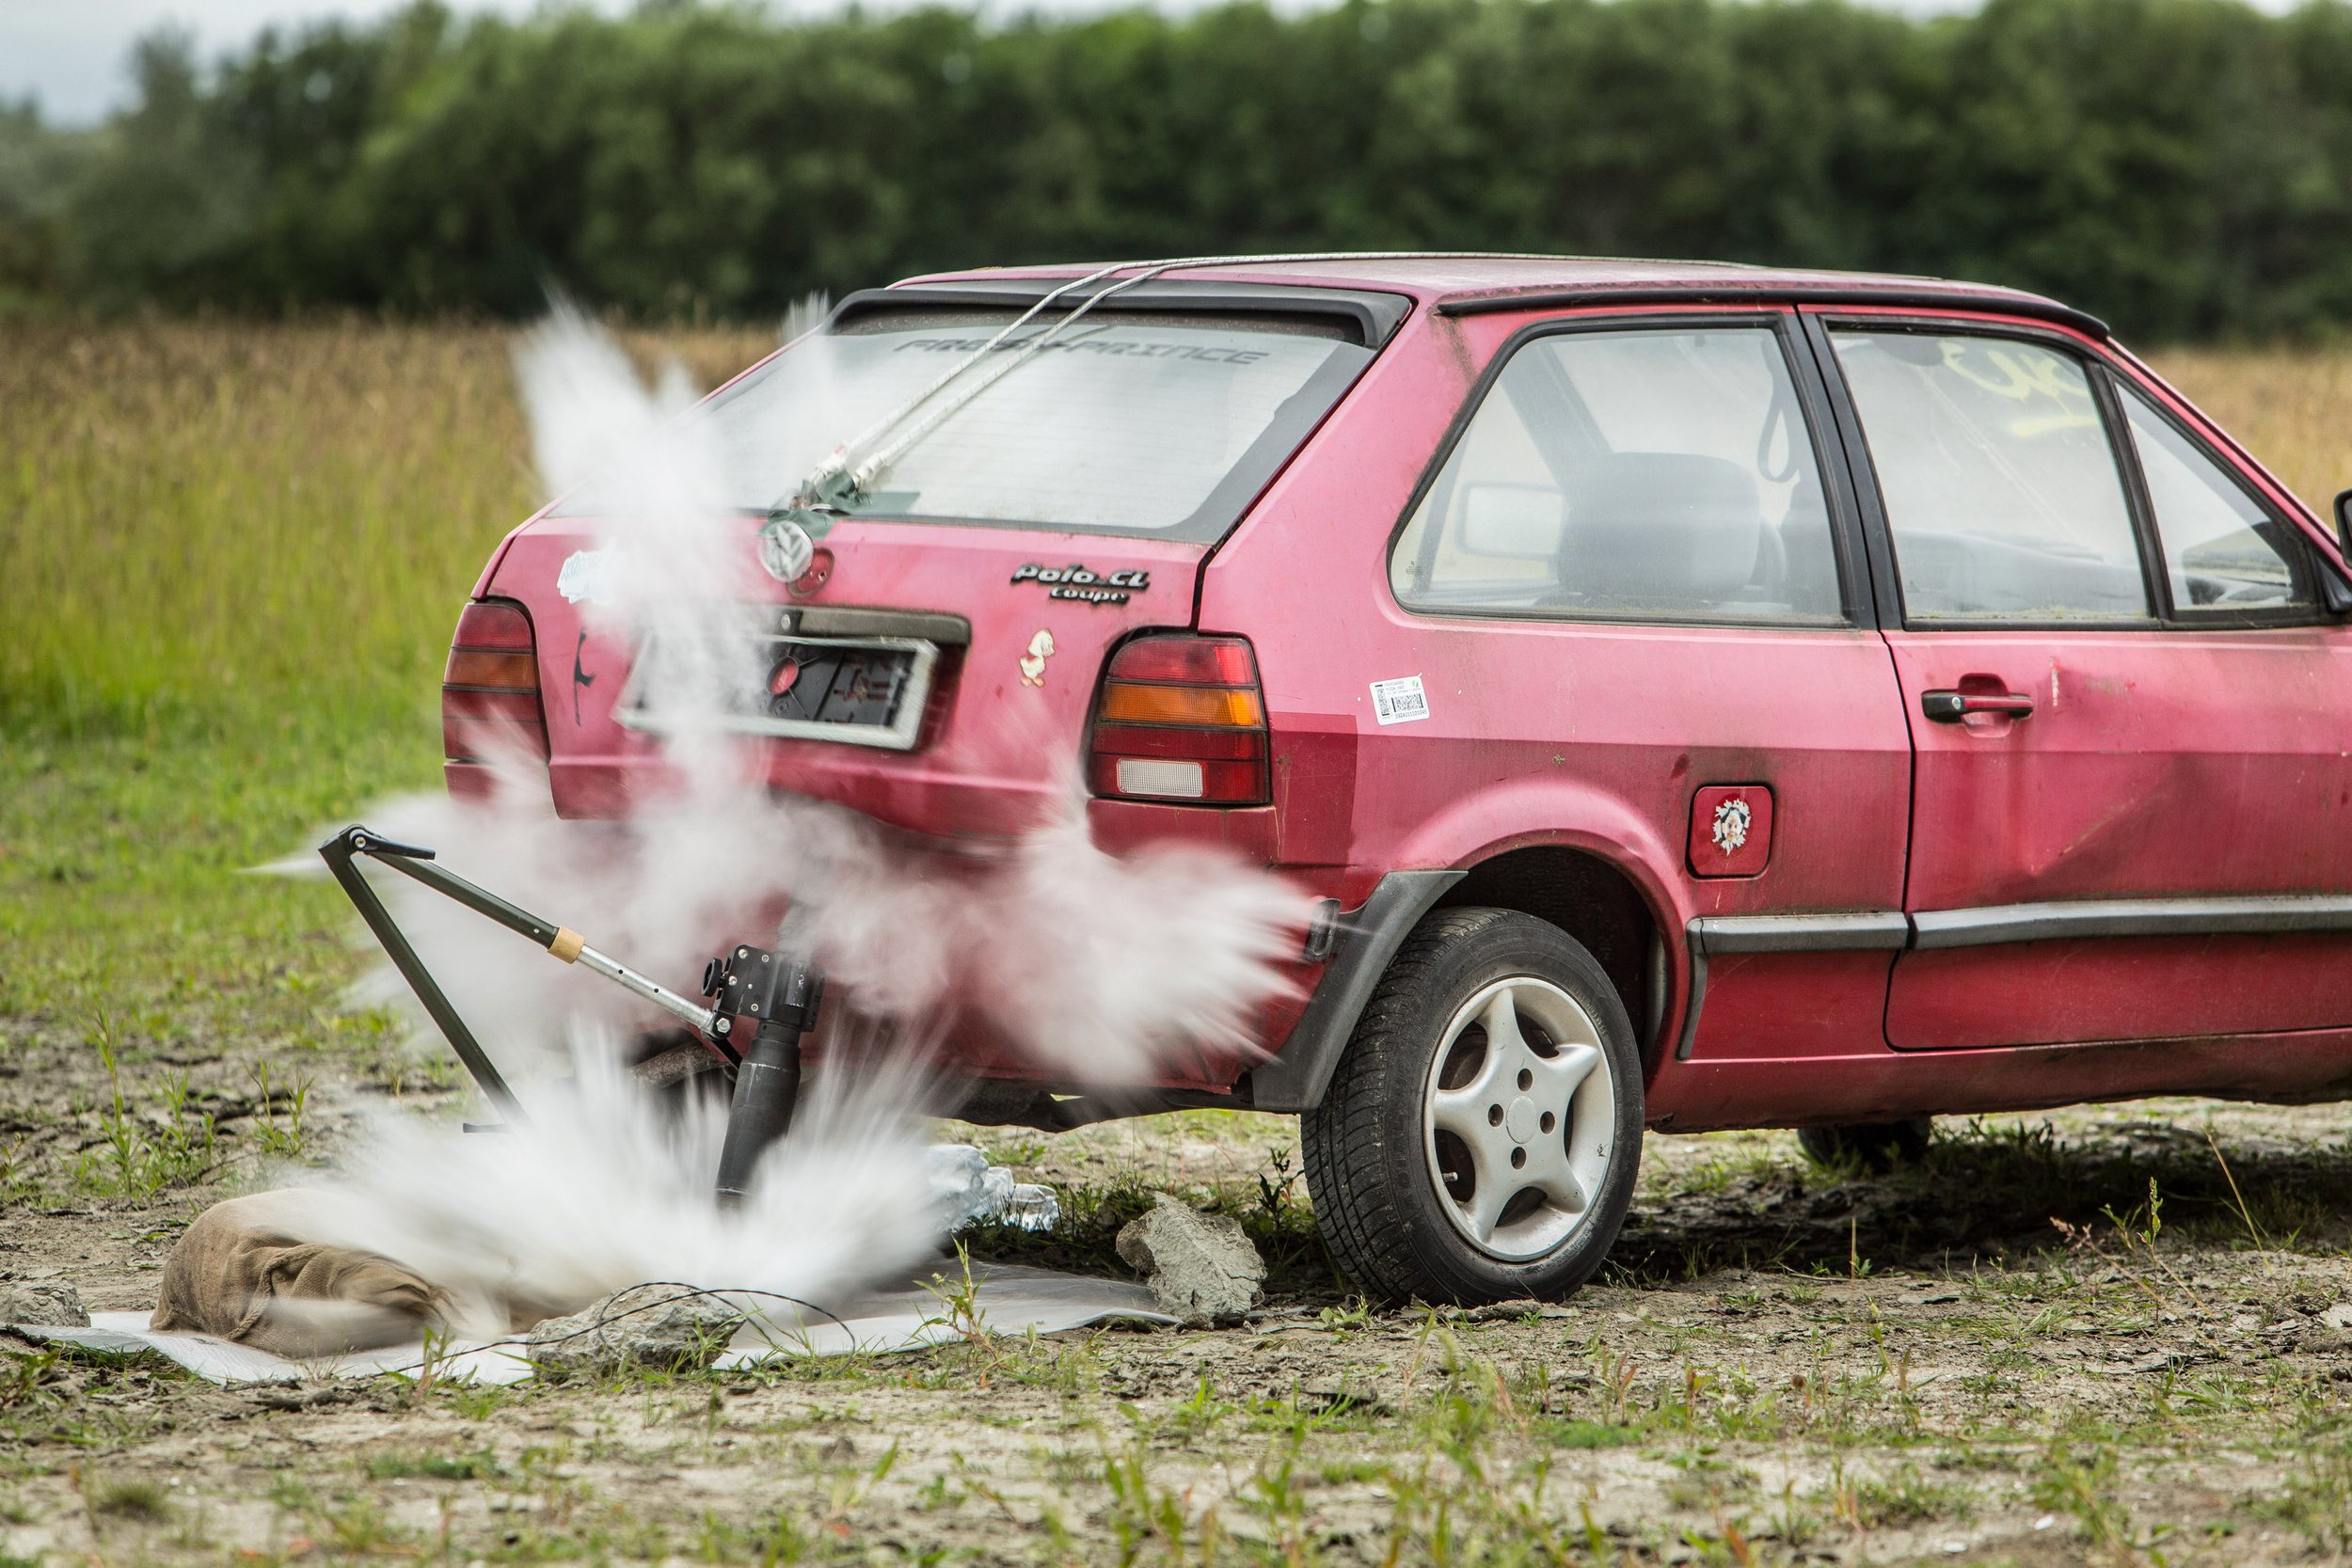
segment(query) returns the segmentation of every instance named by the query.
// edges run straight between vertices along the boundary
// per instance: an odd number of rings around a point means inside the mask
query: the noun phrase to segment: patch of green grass
[[[249,719],[69,743],[53,738],[0,737],[0,1012],[67,1044],[69,1022],[104,1018],[104,1036],[122,1065],[140,1064],[156,1053],[279,1055],[306,1052],[380,1044],[386,1021],[344,1017],[336,1006],[357,963],[343,938],[349,910],[332,882],[246,875],[248,868],[300,852],[315,832],[387,793],[430,785],[438,764],[427,689],[405,716],[318,710],[276,723]]]
[[[144,1118],[133,1117],[121,1082],[113,1017],[103,1010],[95,1016],[86,1040],[97,1053],[105,1071],[109,1104],[100,1109],[98,1118],[103,1139],[100,1148],[81,1156],[74,1166],[78,1184],[85,1190],[109,1196],[145,1198],[167,1186],[195,1182],[212,1173],[218,1162],[218,1142],[213,1117],[193,1105],[188,1074],[167,1072],[161,1076],[161,1116]]]
[[[2352,1555],[2352,1447],[2339,1441],[2318,1444],[2296,1456],[2296,1461],[2277,1488],[2249,1496],[2240,1506],[2246,1513],[2283,1524],[2306,1539],[2314,1553],[2339,1559]]]
[[[1967,1517],[1974,1507],[1966,1488],[1930,1478],[1915,1464],[1903,1464],[1871,1473],[1849,1476],[1842,1463],[1834,1465],[1829,1488],[1836,1513],[1862,1529],[1907,1526],[1936,1519]]]
[[[90,1512],[99,1516],[148,1522],[162,1520],[169,1513],[169,1499],[164,1485],[147,1479],[99,1479],[85,1482]]]
[[[504,1473],[493,1454],[486,1448],[471,1453],[460,1454],[389,1452],[370,1456],[364,1463],[364,1472],[371,1480],[417,1479],[457,1481],[492,1480]]]
[[[1639,1441],[1641,1433],[1635,1428],[1585,1419],[1572,1419],[1547,1422],[1541,1429],[1544,1441],[1553,1448],[1565,1450],[1590,1450],[1623,1447]]]

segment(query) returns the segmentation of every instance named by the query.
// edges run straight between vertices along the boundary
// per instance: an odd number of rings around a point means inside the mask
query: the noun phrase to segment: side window
[[[1513,354],[1395,544],[1390,575],[1400,604],[1428,611],[1608,617],[1695,617],[1827,623],[1843,618],[1829,517],[1807,425],[1777,335],[1770,327],[1572,332],[1533,340]]]
[[[2125,388],[2122,398],[2145,482],[2166,563],[2174,611],[2184,616],[2312,608],[2315,601],[2289,525],[2275,517],[2202,449],[2186,436],[2136,389]]]
[[[1912,620],[2140,621],[2152,616],[2144,573],[2118,463],[2087,373],[2074,358],[2028,342],[1983,336],[1841,330],[1832,337],[1860,420],[1893,540],[1906,615]]]

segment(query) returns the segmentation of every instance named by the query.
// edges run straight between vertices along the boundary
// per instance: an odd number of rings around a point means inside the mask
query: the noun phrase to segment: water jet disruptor
[[[361,854],[528,938],[561,960],[588,969],[689,1023],[734,1079],[729,1119],[715,1183],[721,1206],[739,1204],[763,1154],[790,1129],[800,1084],[802,1037],[815,1024],[822,998],[823,979],[799,942],[789,952],[738,945],[709,961],[703,979],[706,1007],[590,946],[579,932],[539,917],[437,864],[435,850],[393,842],[355,824],[319,847],[322,859],[485,1095],[514,1126],[530,1120],[505,1080],[354,863]]]

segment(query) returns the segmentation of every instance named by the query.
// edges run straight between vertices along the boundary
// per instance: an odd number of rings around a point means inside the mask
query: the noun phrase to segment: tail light
[[[1091,789],[1101,797],[1226,806],[1265,804],[1270,799],[1265,710],[1252,650],[1244,639],[1165,635],[1138,638],[1119,647],[1109,661],[1095,709],[1089,769]]]
[[[541,703],[533,630],[524,607],[510,600],[486,600],[469,603],[461,613],[446,667],[442,693],[444,749],[450,762],[485,762],[523,755],[548,756],[548,741]]]

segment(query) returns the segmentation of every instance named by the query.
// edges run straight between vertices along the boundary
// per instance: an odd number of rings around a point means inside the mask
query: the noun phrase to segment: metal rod
[[[530,1120],[498,1069],[434,979],[376,895],[352,863],[355,853],[368,852],[381,841],[366,830],[355,825],[320,847],[320,853],[333,875],[487,1099],[515,1124],[527,1126]],[[415,875],[410,859],[378,856],[389,863]],[[522,912],[498,900],[492,900],[519,916]],[[440,885],[431,878],[418,878],[431,885]],[[481,911],[501,919],[489,910]]]
[[[352,847],[544,946],[556,958],[581,965],[653,1003],[708,1034],[718,1015],[586,944],[579,933],[541,918],[431,862],[430,853],[409,846],[391,844],[356,828]]]
[[[697,1004],[583,943],[580,948],[575,962],[609,979],[671,1013],[707,1034],[726,1035],[729,1024],[712,1010]]]
[[[417,855],[411,847],[390,844],[358,827],[345,831],[354,851],[366,854],[395,870],[432,888],[466,907],[552,950],[564,929]]]

